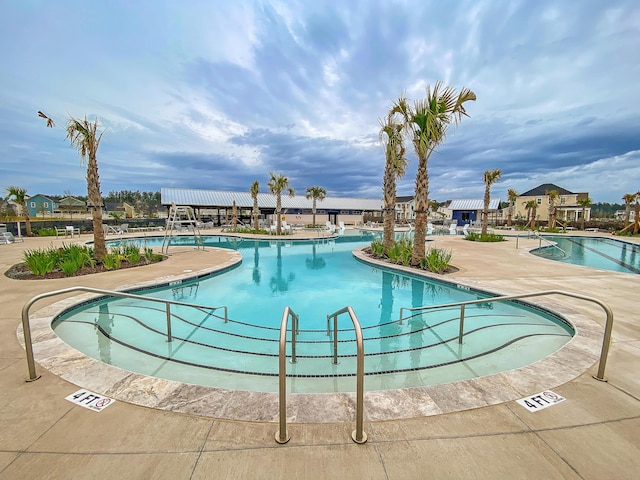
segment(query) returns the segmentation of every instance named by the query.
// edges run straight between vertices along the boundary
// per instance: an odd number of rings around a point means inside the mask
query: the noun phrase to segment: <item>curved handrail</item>
[[[606,381],[604,376],[609,347],[611,342],[611,338],[613,325],[613,313],[611,309],[608,305],[596,298],[580,294],[558,290],[549,290],[520,294],[495,297],[491,297],[475,300],[445,304],[409,308],[404,306],[400,310],[399,324],[402,324],[404,310],[411,311],[416,311],[440,308],[447,308],[460,306],[461,310],[459,334],[458,342],[462,343],[463,330],[464,326],[464,309],[466,305],[504,301],[530,297],[557,294],[584,300],[598,304],[605,310],[606,316],[605,330],[599,362],[598,374],[592,377],[600,381]]]
[[[292,363],[296,363],[295,344],[295,340],[298,329],[298,325],[299,317],[287,306],[284,310],[281,322],[279,342],[279,429],[275,436],[276,442],[282,444],[286,443],[291,439],[286,427],[286,334],[289,315],[292,317]]]
[[[357,351],[357,366],[356,377],[357,381],[356,390],[356,428],[352,433],[352,439],[355,443],[362,444],[367,441],[367,435],[363,430],[364,384],[364,348],[362,331],[359,320],[350,306],[347,306],[327,316],[327,320],[332,317],[334,318],[334,363],[337,363],[337,317],[344,313],[348,313],[353,324],[356,337]]]
[[[167,329],[167,341],[172,341],[171,330],[171,320],[170,305],[175,305],[186,306],[203,310],[207,310],[214,311],[218,309],[224,309],[224,318],[226,323],[228,316],[227,306],[218,306],[214,307],[194,304],[172,300],[167,300],[128,293],[116,291],[79,286],[75,286],[59,290],[52,291],[37,295],[32,298],[23,306],[21,315],[29,375],[28,383],[36,380],[41,377],[36,373],[32,342],[29,318],[29,310],[34,303],[39,300],[50,297],[77,291],[81,291],[115,297],[131,298],[159,303],[164,303],[166,307]]]

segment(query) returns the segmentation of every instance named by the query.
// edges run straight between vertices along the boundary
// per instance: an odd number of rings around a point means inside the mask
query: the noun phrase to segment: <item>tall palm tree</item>
[[[635,193],[634,214],[634,223],[633,234],[635,235],[639,233],[640,229],[640,191],[639,191]]]
[[[252,210],[254,221],[254,230],[257,232],[259,228],[259,220],[258,195],[260,192],[260,186],[258,181],[254,181],[250,187],[250,193],[253,200],[253,212]]]
[[[495,169],[493,170],[486,170],[483,175],[483,180],[485,184],[484,203],[481,235],[487,235],[488,219],[488,213],[490,202],[490,193],[491,185],[501,178],[501,169]]]
[[[631,207],[633,203],[635,200],[636,195],[634,194],[628,193],[623,195],[622,200],[624,201],[625,205],[625,226],[628,226],[630,223],[630,217]]]
[[[508,189],[507,194],[508,199],[509,203],[508,217],[507,220],[507,226],[511,226],[512,224],[512,219],[514,211],[515,203],[516,202],[519,195],[517,191],[514,189]]]
[[[277,228],[276,232],[279,236],[281,233],[281,214],[282,206],[281,197],[282,191],[287,190],[290,197],[294,197],[295,193],[294,189],[289,186],[289,180],[286,176],[274,172],[270,172],[270,179],[268,183],[268,186],[272,194],[276,195],[276,206]]]
[[[26,227],[26,232],[27,236],[32,236],[30,220],[29,211],[26,204],[27,198],[26,189],[20,187],[14,186],[9,186],[7,189],[7,193],[20,207],[21,212],[24,218]]]
[[[325,189],[321,187],[317,186],[307,187],[305,198],[313,200],[312,206],[313,222],[313,226],[317,225],[316,224],[316,204],[317,200],[321,201],[325,199],[327,193]]]
[[[548,225],[549,229],[554,229],[556,224],[556,213],[555,202],[559,196],[559,192],[556,189],[552,190],[545,191],[545,195],[549,196],[549,209],[548,211],[549,221]]]
[[[592,199],[588,197],[578,199],[577,202],[582,208],[581,215],[581,229],[584,230],[585,228],[585,218],[586,208],[590,206],[592,203]]]
[[[98,133],[98,118],[93,122],[89,122],[86,117],[82,121],[70,116],[66,126],[66,137],[70,142],[71,146],[76,147],[80,156],[82,165],[87,164],[87,180],[88,202],[91,207],[94,238],[94,261],[101,263],[106,255],[106,248],[104,232],[102,225],[102,198],[98,171],[97,152],[104,131]],[[55,126],[53,120],[39,110],[37,115],[46,119],[47,128]]]
[[[477,100],[474,92],[467,88],[462,88],[458,95],[452,87],[443,87],[443,83],[438,81],[433,88],[427,85],[426,98],[415,101],[412,107],[403,95],[395,102],[392,112],[401,114],[403,118],[404,129],[411,140],[418,160],[418,165],[415,186],[416,216],[413,252],[411,262],[415,265],[425,257],[425,243],[428,201],[428,173],[427,166],[429,158],[438,146],[442,144],[446,136],[447,130],[451,123],[457,125],[463,116],[468,116],[464,107],[466,101]]]
[[[529,212],[529,217],[530,221],[527,223],[533,231],[535,228],[535,221],[536,217],[537,201],[535,200],[529,200],[531,201],[524,202],[525,209]]]
[[[384,253],[387,254],[389,250],[393,245],[395,238],[394,234],[395,218],[396,188],[396,179],[403,176],[405,173],[407,162],[402,134],[403,125],[396,121],[394,114],[390,111],[385,120],[379,120],[381,127],[379,134],[379,139],[385,148],[385,166],[383,182],[383,197],[384,201],[383,216],[383,243]]]

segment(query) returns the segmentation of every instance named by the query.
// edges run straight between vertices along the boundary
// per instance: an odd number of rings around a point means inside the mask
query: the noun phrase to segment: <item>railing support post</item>
[[[171,318],[170,306],[169,302],[166,305],[166,311],[167,331],[167,342],[172,342]]]
[[[460,306],[460,317],[459,330],[458,343],[461,344],[463,343],[464,325],[465,310],[465,306],[464,304]]]

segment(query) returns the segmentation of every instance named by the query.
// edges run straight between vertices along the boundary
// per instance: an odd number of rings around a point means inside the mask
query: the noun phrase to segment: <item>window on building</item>
[[[43,202],[44,207],[47,208],[49,207],[49,203],[47,202]]]
[[[36,202],[30,202],[30,206],[33,208],[36,208]]]
[[[565,197],[561,197],[560,202],[561,205],[565,205],[566,203],[566,199]]]
[[[541,205],[542,203],[542,198],[537,198],[536,203],[537,201],[537,205]]]

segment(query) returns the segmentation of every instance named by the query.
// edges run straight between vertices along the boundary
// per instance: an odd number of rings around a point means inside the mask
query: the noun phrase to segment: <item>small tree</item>
[[[415,186],[416,217],[415,222],[414,244],[411,262],[415,266],[426,256],[425,239],[427,227],[427,216],[429,187],[428,162],[432,153],[444,142],[448,128],[452,124],[457,125],[464,116],[468,116],[464,104],[469,101],[476,101],[476,94],[468,88],[462,88],[458,95],[453,87],[444,87],[442,82],[437,82],[433,87],[427,86],[425,98],[416,101],[412,107],[405,97],[401,96],[394,104],[393,112],[402,115],[403,119],[404,130],[412,143],[418,162]]]
[[[581,214],[581,229],[584,230],[585,228],[585,220],[586,208],[590,206],[592,203],[592,199],[588,197],[585,198],[577,199],[577,203],[582,207]]]
[[[326,191],[324,188],[317,186],[307,187],[305,198],[313,200],[312,206],[313,222],[313,226],[317,225],[316,224],[316,204],[317,200],[321,201],[326,198]]]
[[[97,153],[103,132],[98,132],[98,119],[90,123],[86,117],[82,120],[78,120],[70,115],[66,127],[66,138],[72,147],[76,147],[80,156],[82,165],[87,164],[87,172],[86,176],[87,184],[88,201],[92,211],[92,217],[94,241],[94,259],[101,264],[106,254],[106,246],[104,232],[102,225],[102,198],[98,170]],[[54,121],[42,112],[38,111],[39,116],[46,119],[46,126],[51,128],[55,126]]]
[[[270,179],[268,183],[268,186],[272,194],[276,195],[276,215],[277,219],[276,228],[276,232],[279,236],[281,233],[281,213],[282,209],[281,198],[282,191],[287,190],[290,197],[294,197],[295,193],[293,188],[289,187],[289,180],[286,176],[274,172],[270,172]]]
[[[484,205],[482,223],[482,228],[481,235],[487,235],[488,219],[488,213],[490,202],[490,191],[491,185],[501,178],[501,169],[495,169],[493,170],[486,170],[483,175],[483,180],[485,184],[484,201]]]
[[[27,236],[32,236],[30,220],[29,211],[26,204],[27,196],[26,189],[20,187],[14,186],[9,186],[7,189],[8,197],[13,199],[19,206],[22,214],[24,218],[26,227],[26,232]]]
[[[253,200],[253,210],[252,212],[254,220],[254,230],[257,232],[259,229],[259,218],[258,195],[260,192],[260,186],[258,181],[254,181],[251,185],[250,189],[250,193]]]
[[[514,189],[508,189],[507,193],[509,204],[507,223],[507,227],[512,225],[512,220],[514,212],[515,202],[516,202],[519,195],[517,191]]]
[[[556,224],[556,213],[555,202],[559,196],[559,192],[556,189],[552,190],[545,191],[545,195],[549,196],[549,206],[548,213],[549,221],[548,226],[550,229],[554,229]]]
[[[384,253],[387,254],[394,242],[396,190],[396,180],[404,175],[406,169],[407,163],[404,144],[402,134],[403,125],[395,120],[392,110],[387,116],[385,121],[379,120],[381,127],[379,134],[379,141],[384,144],[385,152],[385,167],[383,179],[383,199],[384,203],[383,214],[383,243]]]
[[[635,200],[635,195],[630,193],[626,193],[628,194],[623,195],[622,200],[624,201],[625,205],[625,227],[627,227],[630,223],[630,214],[632,205]]]
[[[529,200],[531,201],[524,202],[525,209],[528,211],[530,220],[529,220],[528,224],[533,231],[535,228],[535,224],[537,204],[536,200]]]

